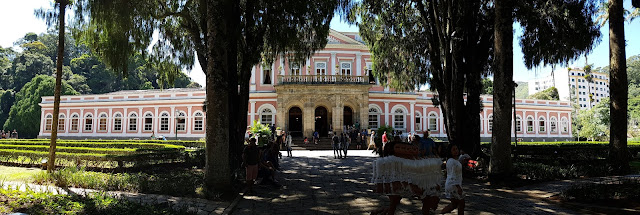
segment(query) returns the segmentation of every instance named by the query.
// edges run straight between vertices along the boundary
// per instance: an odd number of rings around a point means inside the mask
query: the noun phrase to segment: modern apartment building
[[[609,77],[606,73],[591,71],[588,75],[583,68],[565,68],[563,69],[556,70],[554,76],[550,75],[546,77],[529,81],[529,96],[554,86],[558,89],[560,100],[565,101],[575,101],[577,105],[583,109],[589,109],[599,103],[604,98],[608,98],[610,94],[609,89]]]

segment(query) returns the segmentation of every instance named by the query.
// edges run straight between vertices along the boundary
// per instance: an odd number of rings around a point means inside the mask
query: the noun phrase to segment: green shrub
[[[557,163],[551,164],[547,164],[527,162],[516,162],[514,165],[514,169],[518,175],[526,176],[526,179],[543,181],[547,181],[578,178],[585,176],[587,177],[604,176],[608,174],[608,169],[606,165],[593,165],[590,163],[564,165]]]
[[[588,203],[595,202],[603,202],[609,200],[617,201],[628,200],[637,201],[640,197],[640,189],[636,189],[640,186],[640,180],[636,179],[627,179],[614,183],[585,183],[572,185],[569,189],[562,191],[561,196],[565,199]]]
[[[132,202],[127,200],[115,198],[99,193],[90,194],[85,197],[77,195],[59,195],[48,193],[39,193],[32,191],[22,191],[6,189],[0,189],[0,206],[6,206],[9,211],[38,215],[43,214],[141,214],[145,215],[166,214],[188,214],[184,208],[180,212],[172,209],[165,205],[146,205]]]

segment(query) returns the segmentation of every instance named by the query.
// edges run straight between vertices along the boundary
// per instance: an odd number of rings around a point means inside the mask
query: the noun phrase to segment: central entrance
[[[327,110],[324,106],[320,106],[315,109],[315,115],[314,113],[315,119],[315,131],[317,131],[321,137],[326,137],[328,134],[328,123],[327,125],[328,119],[327,114]]]
[[[343,113],[343,125],[353,125],[353,112],[351,108],[347,106],[344,106]]]
[[[303,126],[302,119],[302,110],[298,107],[293,107],[289,109],[289,126],[287,131],[291,133],[292,136],[298,136],[296,137],[302,136],[302,124]]]

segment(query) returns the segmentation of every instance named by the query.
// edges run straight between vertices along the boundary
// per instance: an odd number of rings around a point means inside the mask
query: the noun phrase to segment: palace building
[[[281,56],[271,65],[258,65],[253,68],[250,87],[251,92],[247,116],[249,126],[255,121],[264,124],[273,124],[295,135],[311,137],[316,129],[324,137],[331,131],[341,133],[344,125],[353,125],[357,123],[363,128],[375,130],[382,125],[388,125],[404,133],[421,133],[428,130],[432,136],[446,139],[442,111],[431,102],[435,93],[419,91],[400,92],[381,86],[372,75],[371,55],[367,47],[355,32],[339,32],[331,30],[326,47],[303,62],[293,62],[285,56]],[[163,90],[139,90],[90,95],[61,96],[60,119],[57,125],[60,138],[87,139],[147,139],[153,135],[181,139],[199,139],[205,136],[205,115],[202,108],[206,92],[202,89],[167,89]],[[569,101],[556,101],[517,99],[516,104],[516,126],[512,126],[512,133],[526,141],[551,141],[572,139],[571,128],[571,107]],[[484,94],[481,98],[483,107],[480,113],[481,123],[481,138],[490,141],[493,121],[492,97]],[[49,137],[53,123],[53,96],[42,97],[41,127],[39,137]]]

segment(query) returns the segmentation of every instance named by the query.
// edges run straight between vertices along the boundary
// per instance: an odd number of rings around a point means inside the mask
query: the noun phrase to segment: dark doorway
[[[351,108],[347,106],[344,106],[343,113],[343,125],[353,125],[353,112]]]
[[[320,106],[315,109],[315,115],[314,113],[315,119],[315,131],[319,131],[318,132],[321,137],[326,137],[328,134],[328,119],[327,114],[328,116],[327,109],[324,107]]]
[[[287,131],[291,133],[292,136],[298,136],[296,137],[302,136],[302,110],[298,107],[293,107],[289,109],[289,126]]]

